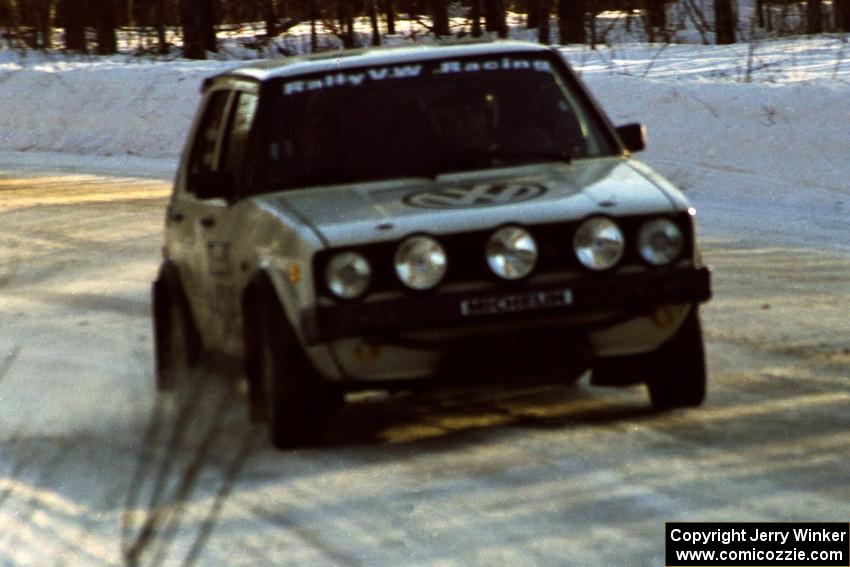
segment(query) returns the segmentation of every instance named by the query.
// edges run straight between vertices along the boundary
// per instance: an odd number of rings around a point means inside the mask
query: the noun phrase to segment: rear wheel
[[[330,414],[330,391],[312,367],[288,322],[278,301],[271,292],[265,292],[245,320],[249,326],[246,345],[247,369],[251,390],[252,418],[264,417],[267,421],[269,438],[272,445],[280,449],[314,445],[320,440]]]
[[[703,340],[698,308],[694,306],[675,336],[651,356],[650,377],[647,381],[647,385],[651,402],[657,409],[667,409],[681,407],[694,407],[702,404],[706,394],[707,376]]]

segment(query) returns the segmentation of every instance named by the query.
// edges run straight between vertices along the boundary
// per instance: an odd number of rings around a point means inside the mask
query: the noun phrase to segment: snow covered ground
[[[4,208],[0,256],[0,294],[0,529],[0,564],[120,565],[149,530],[160,530],[140,565],[200,564],[381,565],[661,564],[663,520],[829,520],[847,516],[847,322],[834,302],[847,302],[850,196],[850,48],[838,38],[823,37],[727,47],[625,44],[597,51],[571,47],[563,50],[617,124],[640,120],[649,127],[649,149],[641,157],[685,189],[696,206],[716,271],[717,295],[706,312],[713,397],[704,409],[667,416],[646,414],[640,394],[590,391],[473,400],[480,411],[469,415],[461,402],[435,401],[421,424],[404,404],[355,408],[344,423],[355,427],[343,447],[281,455],[267,450],[237,407],[236,425],[205,454],[191,453],[171,461],[144,444],[141,433],[169,440],[167,427],[145,430],[146,421],[163,408],[153,402],[147,288],[156,266],[163,198],[196,105],[201,79],[236,62],[154,62],[125,57],[103,59],[0,52],[0,198],[40,203],[54,182],[87,198],[100,191],[99,203]],[[382,443],[370,437],[372,421],[392,423],[399,414],[396,436],[429,441]],[[17,193],[11,176],[37,179],[31,196]],[[513,421],[529,425],[482,428],[476,424]],[[190,471],[177,483],[167,476],[177,470]],[[243,451],[252,451],[251,461],[241,470]],[[209,537],[202,559],[194,551]]]

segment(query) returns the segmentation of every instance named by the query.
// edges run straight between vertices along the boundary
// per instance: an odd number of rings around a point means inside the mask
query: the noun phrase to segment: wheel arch
[[[160,267],[157,278],[152,285],[152,312],[155,337],[162,336],[167,332],[166,323],[172,303],[176,301],[179,305],[188,324],[190,347],[190,355],[193,362],[197,362],[203,349],[203,340],[196,323],[192,309],[183,285],[178,266],[172,260],[165,260]]]

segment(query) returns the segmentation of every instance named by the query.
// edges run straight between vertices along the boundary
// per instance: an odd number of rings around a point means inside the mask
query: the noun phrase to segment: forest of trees
[[[486,32],[501,37],[507,36],[506,12],[523,14],[526,27],[536,30],[540,43],[550,43],[553,37],[552,26],[556,26],[560,43],[596,43],[595,15],[612,9],[628,14],[628,27],[632,18],[641,18],[647,42],[669,42],[668,7],[675,2],[684,3],[700,33],[713,32],[716,43],[733,43],[739,39],[741,29],[759,28],[772,32],[775,24],[773,15],[778,7],[783,15],[793,8],[800,16],[800,32],[813,34],[828,31],[850,32],[850,0],[832,0],[827,10],[827,0],[755,0],[755,17],[752,23],[739,22],[737,0],[710,0],[710,10],[701,10],[694,0],[0,0],[0,45],[31,48],[58,48],[81,53],[113,54],[118,50],[117,30],[127,28],[141,30],[151,38],[152,50],[164,54],[178,45],[184,57],[200,59],[217,50],[217,33],[223,26],[249,22],[264,22],[264,38],[268,40],[280,36],[299,23],[310,23],[312,51],[319,48],[317,37],[319,33],[333,33],[346,47],[363,43],[380,44],[385,34],[394,34],[400,18],[414,18],[432,34],[443,37],[457,35],[450,16],[461,14],[467,23],[462,33],[478,37]],[[355,21],[362,18],[370,23],[371,36],[365,41],[355,33]]]

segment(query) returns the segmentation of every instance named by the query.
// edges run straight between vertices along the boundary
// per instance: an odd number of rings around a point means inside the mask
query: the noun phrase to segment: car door
[[[166,218],[168,238],[166,244],[169,258],[178,266],[184,291],[188,300],[196,324],[203,337],[205,346],[209,346],[207,332],[209,316],[206,300],[206,259],[198,252],[204,247],[202,227],[208,215],[209,206],[197,197],[197,183],[216,170],[219,157],[222,135],[226,121],[232,90],[227,84],[213,87],[205,93],[196,127],[183,158],[172,198],[168,206]]]
[[[215,347],[226,353],[237,353],[241,347],[242,336],[237,283],[237,260],[234,256],[234,242],[240,223],[240,199],[247,176],[246,157],[258,100],[256,88],[252,83],[235,83],[228,101],[226,120],[222,129],[212,175],[207,177],[217,187],[207,187],[197,192],[196,213],[197,217],[194,224],[196,233],[196,253],[202,279],[203,307],[207,334]]]

